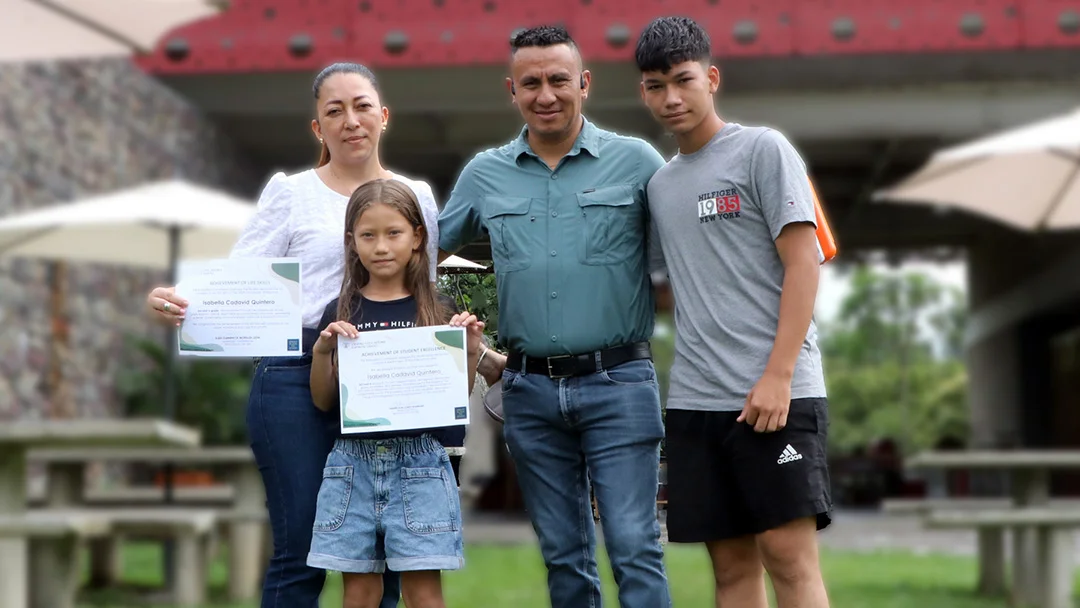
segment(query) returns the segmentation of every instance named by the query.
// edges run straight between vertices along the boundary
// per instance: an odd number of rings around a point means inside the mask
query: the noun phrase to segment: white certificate
[[[340,427],[342,433],[355,434],[452,426],[469,424],[469,404],[465,328],[450,326],[422,327],[362,332],[354,339],[338,338],[338,370],[340,390]]]
[[[238,259],[181,262],[178,268],[177,294],[189,301],[184,321],[178,330],[178,354],[190,356],[237,357],[300,356],[302,352],[301,264],[297,258],[246,258]]]

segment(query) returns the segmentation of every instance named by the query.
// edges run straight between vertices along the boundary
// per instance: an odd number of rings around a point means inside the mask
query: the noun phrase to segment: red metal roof
[[[653,18],[667,14],[688,15],[707,26],[718,58],[803,56],[846,54],[910,54],[961,51],[998,51],[1080,46],[1080,0],[542,0],[233,0],[229,9],[221,15],[176,30],[165,37],[153,54],[138,61],[147,71],[160,74],[186,74],[310,70],[341,59],[363,62],[375,68],[392,68],[502,64],[507,58],[509,37],[516,28],[559,21],[571,31],[589,62],[630,61],[638,32]]]

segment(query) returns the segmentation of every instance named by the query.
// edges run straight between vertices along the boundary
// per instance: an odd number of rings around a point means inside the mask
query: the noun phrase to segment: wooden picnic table
[[[1046,507],[1050,502],[1050,473],[1055,470],[1069,470],[1080,469],[1080,450],[1026,449],[992,450],[927,451],[910,458],[905,465],[907,469],[956,469],[1000,472],[1008,475],[1013,508]],[[1040,539],[1034,526],[1020,525],[1014,527],[1012,583],[1014,601],[1023,604],[1037,602],[1043,593],[1038,587],[1039,555],[1046,555],[1045,539]],[[1004,543],[1000,536],[995,539],[980,538],[980,569],[994,578],[1004,578]],[[996,587],[997,581],[985,581],[980,584]]]
[[[84,448],[88,446],[174,446],[193,447],[201,443],[200,431],[167,421],[152,419],[96,419],[92,420],[24,420],[0,425],[0,517],[8,518],[24,516],[27,512],[27,452],[33,448]],[[25,536],[5,535],[0,540],[0,608],[26,608],[30,605],[28,540]]]

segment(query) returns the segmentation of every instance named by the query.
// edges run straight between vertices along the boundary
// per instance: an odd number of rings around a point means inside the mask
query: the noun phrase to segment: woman
[[[275,547],[265,578],[261,608],[317,608],[326,572],[306,566],[323,469],[337,433],[338,420],[314,407],[310,391],[311,348],[319,336],[318,324],[324,308],[340,291],[344,267],[342,232],[346,205],[351,194],[363,184],[376,179],[395,179],[409,186],[420,203],[428,233],[431,277],[435,280],[438,236],[437,207],[429,184],[399,176],[383,167],[379,155],[379,139],[388,126],[389,110],[381,104],[378,83],[369,68],[353,63],[336,63],[322,70],[313,83],[317,114],[311,126],[323,149],[317,168],[291,175],[275,174],[261,193],[256,213],[235,244],[231,257],[297,257],[302,261],[304,356],[297,358],[264,358],[257,363],[248,404],[247,421],[251,445],[263,478]],[[148,295],[148,304],[161,321],[178,325],[187,304],[171,287],[158,287]],[[382,608],[396,608],[400,592],[400,579],[396,573],[386,572]]]

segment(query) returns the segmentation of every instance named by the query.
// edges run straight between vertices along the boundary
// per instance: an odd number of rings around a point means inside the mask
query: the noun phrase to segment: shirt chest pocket
[[[643,251],[645,240],[645,231],[643,209],[635,200],[633,188],[629,185],[616,185],[578,193],[577,200],[584,220],[582,224],[584,248],[580,261],[589,265],[608,265],[624,262]]]
[[[531,264],[531,256],[541,245],[533,227],[533,219],[530,213],[533,199],[524,197],[486,196],[483,202],[485,225],[491,241],[492,255],[496,269],[502,272],[512,272],[527,269]]]

